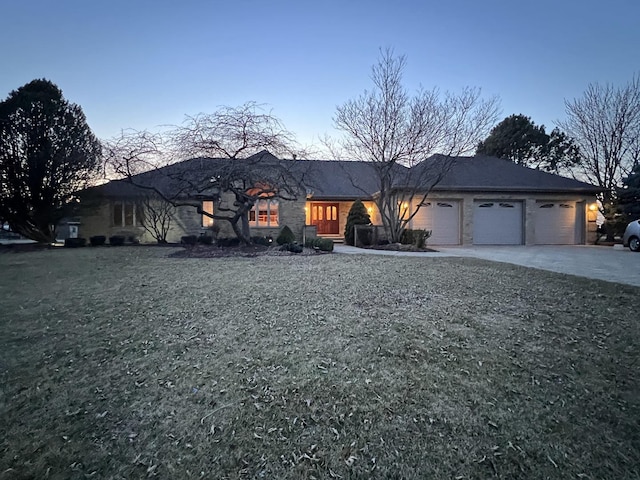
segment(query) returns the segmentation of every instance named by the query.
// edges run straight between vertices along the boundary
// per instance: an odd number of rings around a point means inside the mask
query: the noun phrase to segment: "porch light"
[[[588,208],[591,211],[596,211],[597,209],[597,204],[593,203],[591,203]]]

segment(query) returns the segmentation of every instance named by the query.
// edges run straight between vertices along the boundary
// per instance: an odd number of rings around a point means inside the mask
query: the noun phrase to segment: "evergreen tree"
[[[362,201],[358,199],[352,205],[349,211],[346,223],[344,235],[345,235],[345,243],[349,245],[354,245],[355,235],[354,225],[369,225],[371,222],[368,212]]]
[[[0,218],[8,222],[14,231],[28,238],[41,242],[55,241],[55,226],[65,214],[64,207],[68,207],[76,192],[86,186],[100,166],[101,156],[101,145],[88,126],[82,109],[77,105],[68,103],[57,86],[45,79],[33,81],[10,93],[7,99],[0,103]]]
[[[640,164],[638,164],[623,181],[623,187],[617,190],[618,206],[620,213],[624,214],[626,223],[633,220],[640,219]]]

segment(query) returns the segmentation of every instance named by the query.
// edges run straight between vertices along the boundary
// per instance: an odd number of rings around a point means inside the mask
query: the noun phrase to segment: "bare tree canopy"
[[[291,157],[299,153],[294,135],[285,128],[280,120],[270,112],[266,112],[261,105],[254,102],[248,102],[238,107],[224,106],[212,114],[201,113],[194,116],[188,116],[183,124],[171,132],[171,139],[178,156],[190,158],[197,157],[224,158],[234,159],[248,157],[262,150],[267,150],[277,157]]]
[[[302,189],[299,178],[291,172],[292,162],[281,162],[273,153],[297,157],[294,136],[269,112],[265,112],[253,101],[238,107],[224,107],[212,114],[200,114],[187,118],[182,125],[161,134],[131,131],[122,132],[120,136],[105,143],[107,162],[106,171],[113,172],[139,187],[149,189],[174,206],[193,205],[202,215],[229,222],[237,237],[244,243],[250,243],[249,212],[259,199],[295,199]],[[215,213],[203,212],[196,197],[216,199]],[[229,195],[233,201],[223,200]],[[139,174],[147,171],[153,175]]]
[[[580,171],[589,182],[606,189],[600,196],[601,212],[607,220],[612,220],[615,210],[613,206],[616,188],[621,186],[622,178],[630,173],[640,160],[640,76],[636,75],[624,87],[615,87],[609,84],[590,84],[582,97],[565,103],[567,118],[558,124],[576,142],[583,157]]]
[[[64,207],[68,207],[76,192],[87,185],[99,168],[100,164],[101,146],[87,124],[85,116],[79,105],[67,103],[57,85],[45,79],[33,81],[10,93],[7,99],[0,103],[0,218],[8,222],[13,230],[26,237],[41,242],[51,242],[55,240],[55,226],[65,214]]]
[[[488,137],[479,143],[475,153],[494,156],[512,161],[522,166],[559,173],[567,171],[580,163],[580,153],[578,148],[568,136],[557,128],[553,129],[550,135],[546,133],[544,125],[537,126],[530,118],[521,114],[508,116],[492,129]]]
[[[487,134],[499,115],[499,101],[496,96],[483,101],[480,89],[467,87],[457,94],[447,92],[442,95],[438,89],[427,90],[421,89],[411,96],[403,85],[402,78],[406,63],[406,56],[395,56],[391,48],[381,51],[379,61],[372,68],[373,89],[338,107],[334,121],[335,127],[345,134],[336,141],[339,152],[334,151],[334,155],[370,162],[380,183],[376,202],[384,226],[392,241],[399,241],[402,232],[418,211],[430,190],[441,180],[451,166],[451,157],[472,151]],[[430,162],[426,159],[437,153],[442,155]]]

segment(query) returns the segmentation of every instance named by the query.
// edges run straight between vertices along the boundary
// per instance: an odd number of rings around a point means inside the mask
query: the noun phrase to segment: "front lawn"
[[[302,478],[306,479],[423,478],[623,479],[640,477],[640,340],[638,288],[470,259],[330,255],[240,258],[167,258],[174,248],[105,247],[0,254],[0,478],[119,478]]]

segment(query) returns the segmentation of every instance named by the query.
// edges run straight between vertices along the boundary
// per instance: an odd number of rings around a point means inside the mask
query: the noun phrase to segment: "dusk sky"
[[[411,92],[420,86],[456,92],[465,86],[481,87],[484,95],[501,97],[502,117],[521,112],[551,130],[556,120],[564,119],[564,100],[581,96],[589,82],[624,84],[640,71],[640,0],[539,0],[534,2],[514,0],[371,1],[268,1],[246,0],[223,1],[107,0],[3,0],[0,6],[0,97],[36,78],[47,78],[59,86],[68,100],[81,105],[94,132],[102,139],[112,137],[127,128],[157,130],[159,125],[180,124],[186,115],[214,112],[221,105],[237,106],[249,100],[265,104],[303,144],[316,143],[325,133],[336,135],[332,120],[336,107],[370,87],[370,70],[381,48],[389,47],[408,57],[404,83]]]

